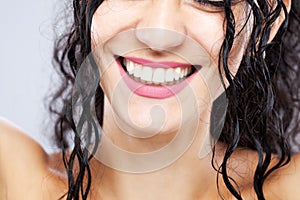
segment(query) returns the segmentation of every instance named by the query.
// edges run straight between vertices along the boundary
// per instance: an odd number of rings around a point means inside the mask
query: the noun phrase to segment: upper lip
[[[123,56],[123,58],[124,58],[138,64],[145,66],[147,66],[155,68],[170,68],[185,67],[192,66],[192,65],[188,63],[184,63],[169,61],[158,61],[158,62],[145,59],[141,58],[131,57]]]

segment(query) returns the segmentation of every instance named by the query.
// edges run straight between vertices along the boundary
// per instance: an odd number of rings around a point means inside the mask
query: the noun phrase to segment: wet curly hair
[[[253,186],[258,199],[264,199],[263,186],[266,179],[272,172],[289,163],[291,155],[299,150],[299,136],[300,106],[299,102],[300,86],[300,0],[292,0],[291,10],[289,14],[282,0],[275,0],[271,7],[270,0],[244,0],[250,7],[250,13],[253,17],[252,30],[249,42],[238,71],[234,79],[229,69],[228,58],[234,42],[236,33],[236,26],[234,16],[231,8],[233,0],[214,1],[204,0],[196,0],[200,3],[207,3],[224,9],[225,38],[221,47],[219,57],[219,72],[224,71],[230,85],[226,90],[226,96],[229,102],[224,125],[219,141],[225,143],[227,147],[221,166],[214,166],[212,157],[212,164],[228,189],[236,199],[242,199],[238,186],[228,174],[227,164],[234,151],[239,147],[247,148],[257,151],[259,157],[254,176]],[[91,51],[91,25],[93,14],[103,1],[99,0],[88,1],[84,0],[73,0],[71,8],[73,13],[71,26],[56,41],[54,51],[54,65],[61,78],[61,83],[52,97],[49,106],[50,113],[55,119],[55,139],[57,146],[61,149],[68,178],[68,190],[65,195],[69,199],[87,199],[91,185],[92,177],[89,162],[93,157],[86,149],[82,148],[80,137],[76,130],[72,113],[72,105],[71,101],[72,91],[77,73],[81,64]],[[103,120],[103,108],[104,94],[99,85],[94,95],[97,119],[102,126]],[[284,12],[285,19],[272,42],[268,42],[273,23]],[[269,169],[271,158],[275,153],[279,158],[278,163]],[[75,172],[74,168],[76,161],[79,166],[79,170]],[[70,145],[69,135],[73,135],[72,145]],[[66,157],[66,152],[70,150],[70,155]]]

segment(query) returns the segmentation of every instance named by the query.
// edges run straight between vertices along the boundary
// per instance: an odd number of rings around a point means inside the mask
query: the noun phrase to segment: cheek
[[[120,84],[121,78],[118,73],[113,66],[109,66],[101,73],[100,80],[100,85],[102,89],[103,89],[105,94],[108,96],[108,97],[110,101],[113,95],[114,95],[114,91],[116,91],[116,88],[121,86],[118,86],[119,82]],[[98,64],[98,66],[103,66],[103,64]],[[103,69],[100,69],[100,71],[103,71]]]
[[[141,10],[136,7],[138,6],[133,5],[127,6],[123,6],[127,8],[118,9],[113,6],[106,1],[104,1],[97,9],[93,17],[91,26],[92,48],[93,48],[104,43],[114,36],[118,33],[122,31],[126,30],[134,26],[137,22],[139,20],[137,16],[141,16]]]
[[[199,43],[202,47],[206,49],[209,55],[210,55],[215,67],[219,66],[218,65],[220,50],[223,42],[225,38],[225,33],[226,25],[224,22],[224,18],[225,18],[223,13],[215,14],[217,13],[211,14],[198,12],[194,12],[190,11],[186,17],[194,20],[190,23],[187,23],[188,34]],[[231,73],[234,75],[237,73],[239,67],[246,49],[250,36],[252,30],[251,25],[253,21],[252,15],[249,19],[245,27],[246,20],[249,14],[249,10],[246,5],[246,3],[240,3],[240,5],[232,8],[233,13],[235,17],[235,22],[236,22],[234,43],[229,56],[228,61],[228,67]],[[229,85],[226,80],[225,76],[223,76],[226,86]],[[215,77],[219,77],[217,70],[215,76]]]
[[[224,30],[223,26],[224,22],[224,18],[223,13],[215,13],[199,12],[198,10],[188,9],[185,16],[187,22],[186,24],[187,34],[195,40],[199,44],[203,47],[212,58],[216,65],[220,49],[222,43],[224,39]]]

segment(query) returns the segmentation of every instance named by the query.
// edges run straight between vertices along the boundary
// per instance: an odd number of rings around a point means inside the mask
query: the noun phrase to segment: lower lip
[[[197,73],[195,72],[187,78],[185,79],[181,82],[177,84],[171,85],[150,85],[138,82],[132,79],[123,68],[121,65],[119,60],[115,60],[118,64],[121,75],[124,81],[132,92],[140,96],[146,97],[148,98],[163,99],[171,97],[177,94],[186,87]]]

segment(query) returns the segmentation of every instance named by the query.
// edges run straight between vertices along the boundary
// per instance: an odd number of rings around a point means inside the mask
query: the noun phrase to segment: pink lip
[[[192,79],[196,74],[196,72],[191,75],[180,83],[173,85],[168,85],[170,86],[164,85],[149,85],[142,83],[136,81],[131,78],[123,68],[121,65],[119,60],[117,59],[116,61],[118,64],[121,75],[124,81],[130,90],[137,95],[149,98],[164,99],[173,96],[178,93],[187,86]],[[170,62],[163,62],[166,63],[171,63],[175,64],[173,66],[178,63]]]
[[[123,57],[126,59],[138,64],[140,64],[144,66],[147,66],[155,68],[169,68],[186,67],[190,66],[192,65],[188,63],[170,62],[163,61],[161,62],[155,62],[148,60],[140,58],[130,57]]]

